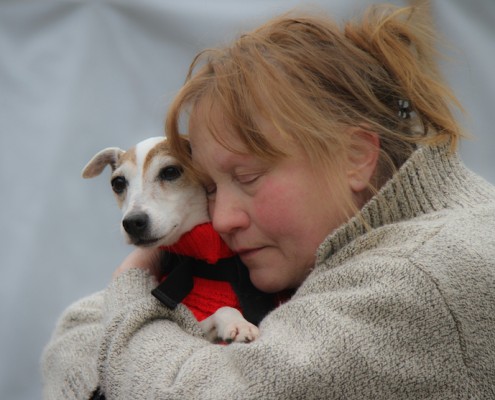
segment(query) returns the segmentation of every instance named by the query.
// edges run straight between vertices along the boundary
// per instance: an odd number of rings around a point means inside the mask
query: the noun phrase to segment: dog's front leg
[[[218,339],[227,342],[250,342],[256,339],[259,335],[259,329],[253,324],[247,321],[238,310],[230,307],[222,307],[209,317],[200,322],[200,326],[207,336],[209,340],[213,342]]]

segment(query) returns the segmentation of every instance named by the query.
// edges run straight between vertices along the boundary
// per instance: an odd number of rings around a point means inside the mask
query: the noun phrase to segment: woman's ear
[[[348,154],[348,162],[347,175],[349,187],[354,193],[358,193],[369,188],[369,185],[373,178],[376,170],[380,149],[380,141],[377,133],[358,127],[351,127],[348,133],[351,138],[351,143]]]

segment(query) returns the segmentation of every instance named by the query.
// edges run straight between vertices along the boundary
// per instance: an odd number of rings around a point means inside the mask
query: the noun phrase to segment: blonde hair
[[[239,136],[250,152],[264,159],[274,159],[285,156],[284,149],[276,148],[257,124],[259,115],[272,124],[282,134],[294,140],[306,153],[315,166],[323,167],[329,174],[342,163],[352,146],[350,135],[344,134],[346,126],[361,126],[380,135],[379,181],[386,179],[406,160],[416,145],[436,145],[448,142],[454,151],[462,132],[450,109],[451,104],[460,106],[451,91],[442,81],[434,60],[435,37],[430,28],[411,19],[416,11],[414,7],[372,6],[360,20],[349,21],[341,27],[329,19],[316,16],[300,16],[288,14],[271,20],[257,29],[238,38],[230,47],[202,51],[192,62],[186,82],[172,104],[167,117],[166,130],[173,152],[186,167],[191,167],[189,150],[184,141],[178,140],[180,121],[185,111],[193,109],[199,102],[219,108],[228,124]],[[400,115],[399,101],[407,100],[411,106],[411,119]],[[216,139],[229,149],[229,144],[216,132],[212,122],[205,121]]]

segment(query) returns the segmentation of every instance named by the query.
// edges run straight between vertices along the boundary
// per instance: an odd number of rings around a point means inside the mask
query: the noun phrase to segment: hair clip
[[[399,99],[398,102],[399,109],[398,112],[398,116],[404,119],[409,119],[412,111],[409,100]]]

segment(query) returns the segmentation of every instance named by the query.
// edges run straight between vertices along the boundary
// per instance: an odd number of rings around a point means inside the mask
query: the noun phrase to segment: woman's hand
[[[157,248],[137,248],[125,258],[121,265],[117,268],[113,274],[112,278],[114,279],[121,274],[132,268],[137,268],[142,269],[146,271],[157,278],[159,278],[160,270],[160,264],[161,250]]]

